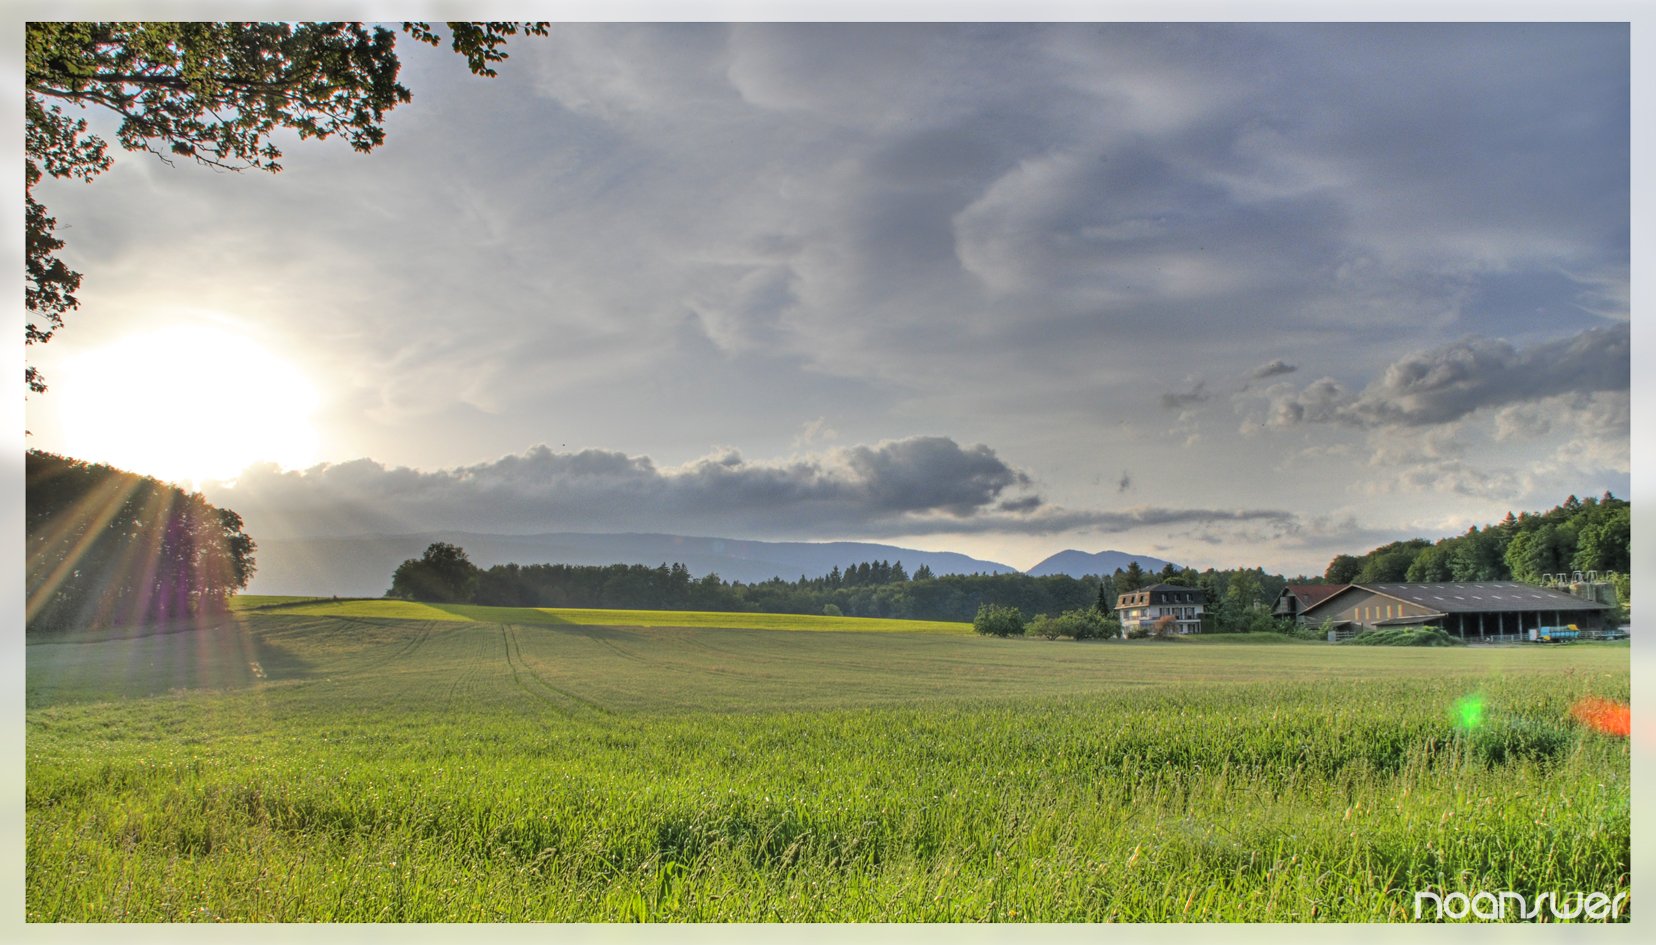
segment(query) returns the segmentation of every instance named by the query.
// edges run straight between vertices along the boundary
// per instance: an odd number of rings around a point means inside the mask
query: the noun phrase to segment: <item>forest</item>
[[[1545,575],[1592,571],[1610,575],[1625,608],[1630,599],[1631,504],[1606,492],[1599,498],[1582,500],[1573,495],[1547,512],[1511,514],[1497,524],[1470,527],[1466,533],[1432,542],[1421,538],[1389,543],[1360,556],[1338,555],[1332,560],[1323,578],[1329,583],[1372,583],[1513,580],[1539,584]]]

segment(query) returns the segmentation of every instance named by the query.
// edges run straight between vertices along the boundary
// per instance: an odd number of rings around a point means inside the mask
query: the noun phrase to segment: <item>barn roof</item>
[[[1348,586],[1344,584],[1335,584],[1319,583],[1317,584],[1290,584],[1286,586],[1285,591],[1292,594],[1300,602],[1302,609],[1313,606]]]
[[[1491,582],[1395,583],[1354,585],[1340,590],[1363,590],[1444,613],[1544,611],[1580,612],[1609,610],[1607,606],[1559,592],[1519,582]],[[1346,595],[1337,592],[1301,613],[1333,607],[1331,602]]]

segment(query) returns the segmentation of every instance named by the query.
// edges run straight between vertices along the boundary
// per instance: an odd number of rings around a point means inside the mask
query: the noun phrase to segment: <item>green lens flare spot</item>
[[[1453,714],[1457,727],[1469,731],[1476,729],[1483,723],[1485,712],[1485,704],[1483,696],[1475,693],[1458,699],[1453,708]]]

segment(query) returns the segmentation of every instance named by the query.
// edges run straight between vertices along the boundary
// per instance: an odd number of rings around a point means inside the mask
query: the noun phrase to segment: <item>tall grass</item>
[[[29,647],[26,909],[31,921],[1025,921],[1408,920],[1415,890],[1626,891],[1630,856],[1626,743],[1574,728],[1567,708],[1582,695],[1628,698],[1627,649],[1408,652],[1307,646],[1167,647],[917,636],[540,627],[254,616],[217,638],[178,642],[185,651],[263,654],[275,669],[212,689],[162,689],[134,668],[123,678],[53,683],[71,662],[58,647]],[[1457,730],[1452,705],[1475,690],[1488,708],[1483,729]],[[137,640],[90,644],[138,651]]]

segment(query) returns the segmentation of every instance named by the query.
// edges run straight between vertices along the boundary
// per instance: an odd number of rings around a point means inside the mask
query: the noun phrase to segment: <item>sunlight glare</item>
[[[247,335],[211,325],[177,325],[128,337],[66,361],[48,396],[59,397],[66,454],[194,487],[211,480],[230,480],[253,463],[270,462],[291,470],[317,461],[319,439],[311,417],[320,402],[315,386],[288,360]]]

